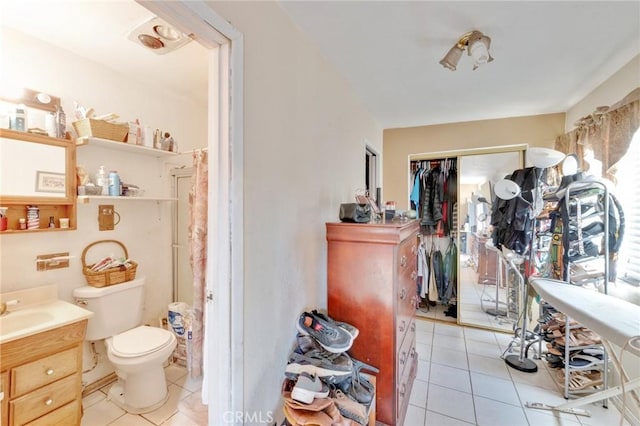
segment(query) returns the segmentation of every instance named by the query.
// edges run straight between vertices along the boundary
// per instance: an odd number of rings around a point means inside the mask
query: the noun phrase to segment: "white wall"
[[[590,114],[599,106],[610,106],[622,99],[633,90],[640,86],[640,55],[638,55],[585,97],[569,109],[566,113],[566,118],[565,129],[567,132],[574,129],[574,123],[580,118]]]
[[[209,6],[244,34],[244,212],[245,282],[244,286],[245,410],[266,412],[279,406],[281,386],[288,355],[295,341],[297,317],[302,310],[326,306],[326,253],[325,222],[338,220],[339,203],[352,201],[356,190],[364,186],[365,138],[377,152],[382,152],[382,130],[356,98],[344,79],[321,57],[317,50],[274,2],[210,2]]]
[[[92,242],[104,239],[115,239],[125,244],[132,259],[139,263],[137,276],[147,276],[147,287],[144,321],[157,324],[157,318],[166,314],[166,308],[172,297],[171,248],[171,202],[119,200],[105,201],[78,205],[77,231],[29,234],[23,233],[0,236],[0,291],[4,292],[50,284],[58,284],[60,299],[72,301],[72,289],[86,284],[81,268],[81,255],[84,248]],[[3,79],[19,80],[26,87],[47,92],[60,97],[70,121],[74,99],[89,107],[93,107],[97,113],[117,112],[125,120],[137,117],[152,126],[171,131],[184,150],[206,145],[206,107],[128,78],[102,66],[12,30],[2,28],[3,41],[1,47]],[[101,165],[118,170],[123,182],[138,184],[147,190],[147,195],[170,195],[169,169],[175,164],[184,163],[185,155],[165,161],[141,155],[115,151],[104,148],[90,146],[78,148],[78,164],[83,166],[93,175]],[[35,255],[68,251],[72,257],[69,268],[43,272],[36,272]],[[99,231],[97,218],[98,204],[113,204],[122,219],[113,231]],[[97,255],[93,248],[88,255]]]

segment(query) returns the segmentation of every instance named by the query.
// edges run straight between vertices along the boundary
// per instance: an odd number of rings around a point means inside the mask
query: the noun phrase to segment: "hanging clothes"
[[[436,276],[435,248],[433,241],[432,244],[429,259],[429,267],[430,273],[428,287],[429,288],[428,295],[428,300],[433,303],[438,302],[438,286]]]
[[[418,248],[417,263],[417,274],[418,294],[420,298],[425,299],[427,295],[430,274],[428,257],[426,249],[424,242],[421,242]]]
[[[450,300],[457,295],[457,267],[458,251],[456,245],[452,238],[452,240],[445,253],[444,259],[445,283],[445,290],[443,299],[443,303],[448,304]]]

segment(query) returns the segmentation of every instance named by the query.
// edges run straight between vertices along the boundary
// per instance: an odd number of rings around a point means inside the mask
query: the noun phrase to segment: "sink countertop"
[[[0,301],[6,302],[12,300],[20,300],[17,305],[8,306],[8,312],[0,317],[0,344],[36,334],[90,318],[94,313],[71,303],[57,299],[57,285],[46,286],[0,294]]]

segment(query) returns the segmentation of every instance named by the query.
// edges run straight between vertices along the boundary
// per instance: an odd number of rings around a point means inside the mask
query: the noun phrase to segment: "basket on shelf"
[[[125,141],[129,132],[129,128],[127,124],[116,124],[102,120],[86,118],[72,123],[72,124],[79,137],[93,137],[111,140],[121,142]]]
[[[86,260],[86,255],[89,249],[95,245],[102,243],[115,243],[121,246],[123,250],[125,258],[128,258],[128,252],[124,244],[116,240],[99,240],[90,244],[83,250],[81,259],[82,263],[82,271],[86,278],[88,285],[95,287],[103,287],[130,281],[135,279],[138,264],[136,262],[129,260],[131,266],[127,267],[122,266],[118,267],[115,267],[100,271],[92,271],[91,268],[96,264],[87,265]]]

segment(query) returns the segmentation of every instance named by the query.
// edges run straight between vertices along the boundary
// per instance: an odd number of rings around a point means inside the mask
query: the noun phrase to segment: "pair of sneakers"
[[[351,347],[355,338],[359,335],[359,330],[354,326],[345,322],[335,321],[327,315],[319,312],[316,309],[311,312],[303,312],[300,316],[297,323],[297,328],[300,333],[304,335],[310,335],[327,351],[333,353],[340,353],[348,351]]]

